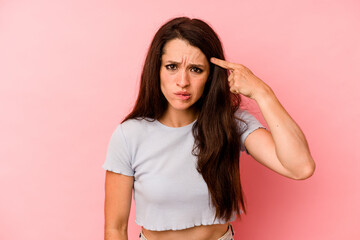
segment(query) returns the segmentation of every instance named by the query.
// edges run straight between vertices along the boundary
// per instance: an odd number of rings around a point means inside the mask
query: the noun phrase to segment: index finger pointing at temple
[[[214,57],[213,56],[210,60],[212,63],[217,65],[221,67],[229,70],[233,70],[236,66],[236,64],[228,62],[224,60],[219,59]]]

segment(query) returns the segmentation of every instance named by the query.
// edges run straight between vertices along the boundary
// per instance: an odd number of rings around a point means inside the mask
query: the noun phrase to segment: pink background
[[[360,2],[355,0],[306,0],[290,1],[286,0],[266,1],[255,0],[237,1],[163,1],[35,0],[28,1],[2,0],[0,4],[0,164],[0,239],[61,240],[74,239],[103,239],[104,170],[102,168],[109,139],[116,126],[132,107],[138,90],[140,73],[147,49],[155,32],[161,24],[173,17],[185,15],[204,19],[213,26],[222,40],[228,60],[243,64],[271,86],[284,106],[302,128],[308,140],[317,168],[313,177],[305,181],[294,181],[275,174],[247,156],[242,156],[242,177],[248,205],[248,215],[234,222],[237,239],[265,240],[360,239],[360,193],[359,184],[360,156],[359,151],[360,93]],[[133,203],[129,223],[129,239],[137,239],[140,227],[135,224],[135,207]],[[263,121],[254,103],[248,102],[248,107]]]

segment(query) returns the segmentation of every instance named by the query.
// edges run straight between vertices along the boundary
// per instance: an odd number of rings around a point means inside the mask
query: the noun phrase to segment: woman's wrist
[[[252,97],[252,99],[256,101],[258,104],[259,105],[263,103],[264,102],[271,101],[277,99],[274,92],[273,91],[268,85],[264,84],[264,86],[255,93]]]

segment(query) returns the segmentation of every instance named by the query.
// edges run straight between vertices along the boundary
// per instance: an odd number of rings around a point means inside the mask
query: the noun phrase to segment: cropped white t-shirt
[[[197,120],[186,126],[175,128],[166,126],[156,120],[152,122],[145,120],[130,119],[117,126],[110,139],[105,162],[102,167],[106,170],[134,177],[134,196],[136,211],[136,223],[146,229],[155,231],[178,230],[201,225],[222,224],[227,222],[223,219],[214,219],[216,210],[211,204],[208,188],[201,174],[196,170],[197,158],[192,153],[194,142],[192,127]],[[241,151],[245,151],[244,142],[246,138],[252,131],[263,127],[256,118],[246,111],[238,110],[235,114],[248,124],[238,121],[241,132]],[[236,217],[235,211],[230,221],[234,221]]]

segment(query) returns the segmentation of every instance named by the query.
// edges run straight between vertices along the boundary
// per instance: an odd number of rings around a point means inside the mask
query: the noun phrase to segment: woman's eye
[[[176,70],[176,65],[174,64],[169,64],[165,66],[167,68],[165,69],[172,70]]]
[[[197,73],[201,73],[204,71],[202,69],[195,67],[194,67],[190,70]]]

